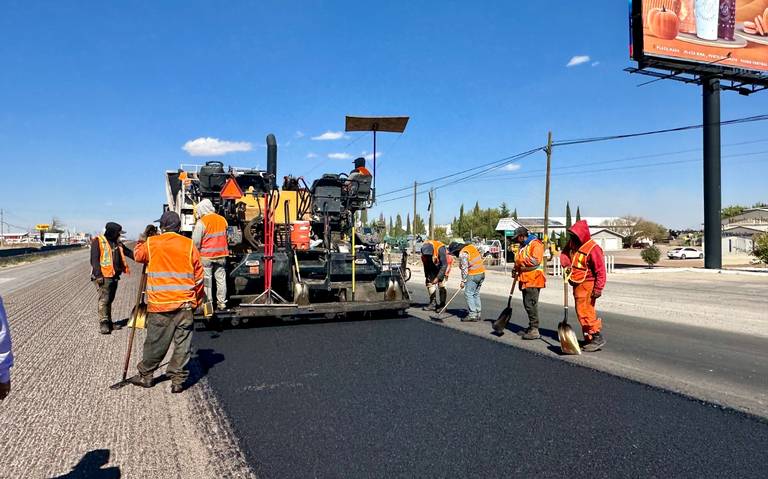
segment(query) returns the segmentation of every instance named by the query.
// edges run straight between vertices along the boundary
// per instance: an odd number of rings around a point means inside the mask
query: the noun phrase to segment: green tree
[[[394,236],[394,229],[393,220],[391,216],[389,218],[389,224],[387,232],[388,235],[393,236]]]
[[[516,221],[518,218],[518,214],[516,208],[515,208],[512,214],[512,216]]]
[[[502,218],[506,218],[510,216],[510,212],[506,203],[507,202],[502,202],[499,208],[499,213]]]
[[[727,207],[726,207],[721,210],[721,218],[724,219],[739,215],[743,213],[746,207],[739,205],[732,205]]]
[[[433,237],[437,240],[442,242],[446,244],[450,243],[451,239],[451,238],[448,237],[447,233],[446,228],[437,226],[436,225],[435,230]]]
[[[762,233],[755,236],[754,239],[753,254],[762,262],[768,264],[768,233]]]
[[[367,225],[368,223],[368,214],[367,209],[363,209],[360,213],[360,220],[363,225]]]
[[[642,250],[641,257],[645,263],[649,265],[649,268],[651,268],[657,263],[658,263],[661,257],[661,253],[659,249],[655,246],[650,246]]]
[[[472,211],[472,215],[476,215],[475,216],[480,214],[481,210],[480,211],[479,201],[476,201],[476,203]]]
[[[411,223],[410,214],[407,214],[406,225],[406,234],[409,235],[411,234],[412,230]]]
[[[425,224],[423,220],[420,215],[416,214],[414,218],[412,232],[416,235],[421,235],[426,234],[426,229]]]
[[[404,234],[403,225],[402,219],[400,214],[398,213],[396,217],[394,228],[394,233],[393,231],[392,236],[396,236],[398,237],[403,235]]]
[[[569,202],[567,202],[566,209],[566,229],[570,229],[572,225],[572,218],[570,206]]]
[[[581,207],[577,206],[576,219],[576,221],[580,221],[581,219],[580,208]]]
[[[461,237],[465,237],[465,215],[463,202],[460,206],[458,222],[455,228],[457,234]]]

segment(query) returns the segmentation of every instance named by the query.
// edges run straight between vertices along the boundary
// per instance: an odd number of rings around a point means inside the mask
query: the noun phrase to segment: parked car
[[[668,251],[667,255],[669,259],[681,259],[704,258],[704,253],[700,250],[690,247],[679,247]]]

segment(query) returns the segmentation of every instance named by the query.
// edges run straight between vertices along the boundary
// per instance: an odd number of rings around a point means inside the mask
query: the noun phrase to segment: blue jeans
[[[482,308],[480,296],[480,289],[485,278],[485,272],[473,275],[468,275],[465,284],[464,292],[469,311],[469,316],[475,318],[480,318]]]

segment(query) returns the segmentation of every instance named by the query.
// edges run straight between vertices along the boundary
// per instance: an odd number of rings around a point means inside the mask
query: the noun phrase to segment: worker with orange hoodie
[[[576,312],[584,335],[585,343],[582,349],[587,352],[594,352],[599,350],[607,343],[602,333],[602,320],[598,318],[595,306],[597,299],[601,297],[604,288],[606,284],[606,270],[603,250],[592,240],[588,224],[583,220],[579,220],[568,230],[569,240],[568,244],[561,254],[561,263],[564,267],[569,268],[569,282],[573,288]]]

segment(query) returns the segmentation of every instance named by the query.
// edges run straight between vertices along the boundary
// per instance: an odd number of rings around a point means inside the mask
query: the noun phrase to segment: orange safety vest
[[[362,175],[367,176],[372,176],[369,170],[365,167],[361,167],[363,166],[356,168],[355,171],[356,171]]]
[[[194,246],[191,239],[172,232],[168,232],[148,238],[146,242],[148,261],[146,270],[147,276],[146,292],[148,305],[176,305],[180,307],[185,303],[191,303],[192,307],[196,305],[195,275],[192,257]]]
[[[439,260],[439,250],[441,247],[445,247],[444,243],[441,242],[437,240],[428,240],[424,242],[433,246],[433,253],[432,255],[433,263],[438,264]],[[446,253],[447,255],[447,250]]]
[[[468,275],[474,275],[482,273],[485,273],[486,270],[483,263],[483,258],[481,254],[477,248],[474,245],[470,244],[461,249],[460,253],[467,253],[469,265],[468,270]]]
[[[113,252],[107,239],[102,235],[98,235],[98,241],[100,256],[100,266],[103,278],[111,278],[115,277],[115,272],[113,258]],[[126,274],[130,274],[129,268],[123,250],[122,245],[118,245],[117,248],[120,254],[123,267]]]
[[[200,218],[204,226],[204,231],[201,243],[200,252],[201,257],[212,259],[217,258],[225,257],[229,255],[227,240],[227,229],[228,225],[226,219],[215,213],[209,213]]]
[[[543,242],[537,239],[528,243],[525,247],[521,248],[515,259],[516,266],[524,267],[530,267],[535,259],[539,263],[534,270],[522,272],[519,276],[519,280],[521,287],[542,288],[545,286],[545,280],[543,258],[537,258],[532,254],[534,245],[540,247],[542,252],[544,247]]]
[[[590,252],[598,245],[591,239],[585,243],[575,252],[571,256],[571,273],[569,279],[570,282],[574,284],[581,284],[586,280],[588,273],[588,264],[587,262]]]

